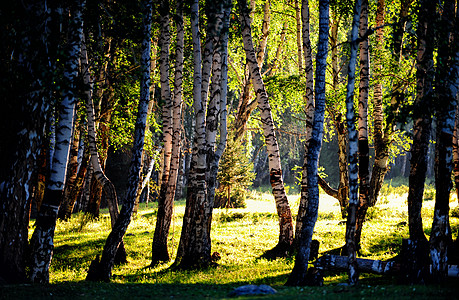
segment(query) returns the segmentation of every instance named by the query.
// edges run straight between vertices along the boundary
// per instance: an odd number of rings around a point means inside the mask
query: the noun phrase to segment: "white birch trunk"
[[[274,123],[272,118],[271,109],[260,71],[255,55],[251,32],[251,20],[247,12],[247,8],[245,0],[238,0],[242,12],[241,15],[242,31],[244,47],[253,85],[256,92],[257,99],[260,112],[262,125],[269,158],[268,162],[270,171],[270,180],[278,214],[280,231],[279,238],[279,242],[277,248],[282,252],[289,251],[293,241],[293,226],[292,217],[282,178],[282,172],[281,168],[278,144],[274,129]]]
[[[66,62],[66,68],[64,72],[64,77],[67,84],[64,96],[61,105],[56,133],[56,147],[53,158],[53,167],[51,170],[43,201],[36,223],[36,227],[31,241],[32,257],[30,278],[32,282],[39,283],[49,283],[49,267],[51,262],[53,251],[53,247],[54,233],[59,206],[62,200],[67,169],[70,146],[70,142],[72,137],[74,114],[76,99],[75,91],[78,72],[79,55],[83,30],[83,19],[82,14],[83,2],[78,0],[73,3],[71,20],[70,33],[71,37],[69,47],[68,59]]]
[[[143,14],[143,33],[141,66],[142,76],[140,86],[140,96],[135,127],[131,162],[128,175],[128,191],[121,211],[106,241],[100,262],[94,260],[90,266],[86,280],[99,281],[109,281],[114,263],[116,252],[130,223],[136,198],[137,191],[140,181],[143,147],[144,147],[145,129],[148,113],[148,106],[150,99],[150,81],[151,49],[152,0],[146,0],[142,2],[144,11]]]
[[[322,145],[324,117],[325,111],[325,77],[327,62],[329,27],[329,0],[321,0],[319,3],[319,37],[317,50],[316,63],[315,98],[315,102],[314,119],[307,157],[307,196],[308,194],[306,213],[302,219],[303,225],[301,233],[301,238],[298,242],[298,252],[295,259],[295,264],[286,284],[295,286],[318,283],[308,282],[307,276],[308,262],[312,238],[316,221],[317,221],[319,201],[318,172],[318,165],[320,150]],[[307,0],[303,0],[303,7],[309,4]]]
[[[350,41],[351,47],[351,51],[349,64],[346,103],[346,115],[349,139],[348,161],[349,167],[349,204],[346,234],[346,242],[349,260],[349,284],[356,285],[358,281],[358,275],[356,259],[355,230],[356,218],[356,214],[358,203],[358,135],[355,125],[354,98],[355,72],[358,44],[357,40],[358,38],[359,23],[362,0],[356,0],[354,10],[354,15],[352,25]]]

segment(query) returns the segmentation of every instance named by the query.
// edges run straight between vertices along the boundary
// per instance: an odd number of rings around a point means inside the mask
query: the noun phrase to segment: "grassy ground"
[[[424,299],[459,298],[455,286],[459,281],[453,280],[441,286],[403,286],[395,284],[396,278],[371,275],[362,275],[359,287],[351,288],[341,284],[348,279],[345,273],[327,273],[324,280],[325,287],[305,288],[283,287],[293,266],[293,258],[271,260],[259,259],[263,252],[275,246],[278,236],[278,226],[273,197],[268,193],[253,191],[247,201],[247,209],[215,209],[212,227],[212,250],[220,253],[219,267],[197,271],[169,271],[170,264],[164,264],[152,269],[147,267],[150,262],[151,246],[156,214],[156,203],[141,206],[138,214],[129,226],[125,240],[129,263],[114,268],[112,283],[89,283],[84,281],[90,262],[97,254],[101,254],[105,240],[110,230],[109,213],[103,213],[99,220],[86,220],[83,215],[77,215],[69,222],[58,222],[55,237],[55,250],[50,272],[50,285],[44,286],[35,285],[5,286],[0,287],[0,298],[73,298],[77,299],[96,298],[225,298],[234,287],[246,284],[269,284],[279,291],[268,298],[304,298],[320,299],[375,298]],[[406,188],[386,188],[377,206],[370,209],[363,231],[361,257],[386,260],[396,255],[400,252],[401,239],[408,237],[406,198]],[[321,195],[318,221],[316,225],[314,238],[320,241],[320,253],[343,246],[345,226],[341,219],[337,201],[325,195]],[[179,239],[184,208],[184,201],[178,201],[175,207],[169,243],[173,259]],[[426,234],[430,234],[434,201],[424,201],[423,217]],[[459,218],[451,217],[451,226],[454,238],[459,230]],[[299,195],[289,197],[294,216],[298,207]],[[457,199],[452,198],[451,206],[456,207]]]

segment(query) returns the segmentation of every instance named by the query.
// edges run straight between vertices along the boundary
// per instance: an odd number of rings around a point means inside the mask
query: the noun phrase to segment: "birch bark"
[[[70,141],[72,137],[73,123],[76,98],[76,80],[78,73],[79,54],[83,32],[83,21],[82,12],[84,5],[83,1],[78,0],[72,3],[71,12],[70,40],[64,76],[67,85],[59,114],[59,120],[56,131],[56,143],[51,172],[45,192],[41,208],[36,221],[36,227],[30,242],[32,254],[30,280],[35,283],[49,283],[49,267],[52,260],[54,233],[59,206],[62,200],[67,169],[70,146]]]
[[[182,105],[183,57],[184,38],[183,17],[182,10],[183,6],[183,2],[179,0],[176,4],[176,15],[175,17],[177,29],[176,57],[175,66],[174,96],[172,104],[172,120],[171,133],[171,157],[168,168],[168,178],[163,177],[160,195],[157,220],[152,247],[152,266],[161,261],[169,261],[169,256],[167,242],[171,221],[177,180],[181,137],[181,113]],[[165,160],[164,165],[164,174],[166,174],[166,166],[167,162]],[[161,83],[168,85],[168,81]]]
[[[268,97],[264,85],[256,58],[251,33],[251,20],[248,13],[245,0],[238,1],[241,12],[241,19],[244,48],[254,88],[256,92],[258,105],[260,112],[264,135],[269,155],[270,180],[278,214],[280,231],[278,245],[273,250],[274,256],[283,256],[290,250],[293,243],[293,223],[290,209],[282,178],[282,172],[281,168],[278,144],[274,129],[274,125],[273,121]]]
[[[316,63],[315,98],[315,102],[314,119],[312,131],[307,157],[308,162],[307,167],[307,186],[302,188],[307,188],[307,206],[305,215],[302,219],[303,225],[299,242],[298,252],[295,259],[295,264],[286,284],[294,286],[302,285],[315,284],[312,282],[308,282],[307,276],[308,261],[313,233],[318,214],[319,195],[318,180],[318,163],[320,151],[322,143],[325,108],[325,81],[326,65],[328,51],[329,17],[329,0],[319,0],[319,37],[317,50]],[[303,0],[302,5],[303,8],[308,7],[309,3],[308,0]]]
[[[355,74],[356,63],[358,44],[357,40],[358,38],[359,22],[362,4],[362,0],[355,0],[354,15],[352,25],[350,41],[351,49],[348,72],[348,76],[346,102],[346,116],[349,139],[348,161],[349,167],[349,201],[348,216],[346,226],[346,242],[349,260],[349,281],[350,285],[356,285],[358,281],[358,274],[356,256],[356,243],[355,239],[356,223],[356,216],[357,208],[359,203],[358,196],[358,133],[355,127],[354,96]]]
[[[128,177],[128,192],[121,211],[106,241],[101,258],[99,262],[97,257],[91,264],[86,280],[95,281],[110,281],[111,271],[114,264],[116,252],[129,225],[131,220],[140,178],[143,151],[145,134],[145,125],[147,121],[148,110],[148,106],[150,99],[150,76],[151,54],[151,34],[152,12],[152,0],[146,0],[142,2],[143,10],[143,33],[141,69],[142,73],[139,102],[134,134],[134,138],[132,156]]]

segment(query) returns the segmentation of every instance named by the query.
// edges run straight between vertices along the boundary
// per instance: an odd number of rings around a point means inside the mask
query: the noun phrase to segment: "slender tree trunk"
[[[452,148],[453,130],[455,123],[455,115],[457,103],[459,58],[459,36],[457,31],[459,26],[455,21],[455,1],[449,0],[445,2],[437,37],[439,44],[438,49],[437,68],[435,78],[437,133],[435,156],[435,177],[436,197],[435,202],[434,217],[430,239],[430,254],[432,262],[432,274],[435,281],[442,282],[447,277],[448,271],[448,263],[447,248],[451,241],[451,234],[449,226],[449,203],[450,191],[452,186],[451,177],[451,173],[453,168],[452,155]]]
[[[167,169],[169,169],[166,183],[164,175],[158,201],[159,205],[156,225],[152,248],[152,266],[161,261],[169,261],[169,256],[167,242],[172,216],[173,208],[173,203],[175,196],[180,149],[181,135],[181,117],[182,101],[183,57],[184,35],[182,7],[183,3],[179,0],[177,3],[176,14],[175,18],[177,27],[177,35],[176,54],[175,69],[174,96],[171,109],[172,109],[171,140],[171,156],[169,165]],[[166,174],[166,161],[165,166],[163,175]],[[169,30],[163,28],[163,31]],[[165,42],[163,36],[163,45]],[[167,83],[161,83],[168,85],[168,80]]]
[[[347,221],[346,226],[346,243],[349,260],[349,281],[350,285],[357,285],[359,274],[357,269],[356,252],[356,216],[359,203],[359,196],[358,191],[359,187],[358,180],[358,133],[355,127],[354,96],[355,73],[358,43],[359,20],[361,12],[362,0],[355,0],[354,15],[352,25],[350,41],[351,49],[349,64],[346,103],[346,115],[349,139],[348,161],[349,167],[349,204]],[[359,100],[359,106],[361,105]]]
[[[410,239],[420,243],[428,243],[423,228],[421,212],[428,159],[427,158],[430,137],[431,125],[431,119],[432,95],[433,91],[432,86],[434,75],[433,57],[434,45],[434,36],[433,27],[431,21],[436,17],[435,9],[436,11],[435,2],[424,0],[420,2],[419,23],[417,32],[418,38],[417,63],[417,70],[416,74],[417,80],[417,88],[416,98],[414,104],[414,111],[413,142],[411,150],[408,202],[409,227]]]
[[[421,212],[423,199],[424,188],[428,162],[428,152],[431,128],[431,119],[433,100],[433,91],[432,86],[434,75],[433,53],[434,49],[434,33],[431,21],[436,18],[436,3],[428,0],[421,0],[418,16],[419,23],[417,31],[418,43],[417,47],[416,96],[414,103],[413,116],[414,121],[413,130],[413,141],[411,149],[408,201],[408,220],[410,239],[406,243],[411,252],[406,254],[410,263],[409,267],[412,272],[409,272],[407,278],[410,284],[414,284],[426,281],[428,274],[429,262],[428,243],[424,232]]]
[[[83,81],[86,87],[85,93],[86,101],[86,108],[88,123],[88,146],[90,158],[89,159],[90,163],[93,168],[93,177],[97,180],[98,184],[96,187],[101,189],[100,194],[104,190],[108,205],[111,221],[111,226],[113,227],[119,215],[118,201],[115,187],[112,182],[108,179],[103,170],[100,161],[99,153],[97,150],[96,136],[95,121],[92,94],[92,86],[90,78],[89,69],[88,56],[85,43],[84,42],[81,53],[81,62],[83,73]],[[122,243],[118,249],[116,263],[127,262],[127,255],[124,247],[124,243]],[[91,193],[88,197],[94,197],[92,187],[96,186],[92,184],[94,180],[91,180]],[[97,202],[100,204],[100,197]],[[89,205],[91,205],[91,201],[89,201]]]
[[[301,191],[301,197],[296,221],[295,234],[295,243],[298,248],[301,239],[301,235],[304,224],[303,221],[307,211],[308,201],[308,181],[307,170],[308,160],[309,142],[311,138],[314,118],[314,77],[312,57],[312,49],[310,39],[310,18],[308,1],[303,1],[301,8],[302,30],[302,40],[305,62],[305,66],[304,71],[306,79],[306,92],[304,96],[306,99],[306,136],[305,138],[306,142],[304,146],[305,151],[303,163]]]
[[[211,92],[206,124],[207,156],[207,166],[208,170],[207,177],[207,197],[208,205],[205,214],[206,214],[208,238],[210,242],[210,234],[215,195],[215,191],[217,184],[217,176],[220,160],[226,145],[227,135],[227,116],[226,107],[227,83],[228,79],[227,74],[227,48],[229,33],[229,26],[231,9],[232,5],[231,0],[222,1],[223,7],[222,11],[218,15],[217,23],[222,21],[223,25],[220,37],[215,42],[214,48]],[[220,131],[219,139],[217,142],[217,135],[219,129]]]
[[[191,16],[193,47],[194,79],[193,88],[193,105],[195,113],[195,139],[193,145],[193,152],[187,194],[187,201],[183,223],[181,237],[175,264],[182,268],[199,268],[211,265],[211,245],[210,234],[213,199],[209,199],[208,194],[209,174],[207,168],[207,154],[208,146],[213,139],[213,121],[208,122],[212,123],[207,128],[206,113],[210,120],[215,113],[216,106],[211,103],[207,109],[207,97],[210,80],[210,74],[214,57],[214,41],[221,39],[222,24],[227,22],[221,20],[224,6],[230,7],[230,2],[219,1],[207,7],[208,13],[206,42],[201,61],[201,52],[199,28],[199,1],[193,1],[191,8]],[[229,13],[224,15],[229,18]],[[211,93],[215,92],[212,87]]]
[[[333,88],[332,92],[334,101],[329,105],[327,106],[327,110],[331,116],[336,131],[338,142],[338,155],[339,177],[338,189],[336,190],[329,186],[325,179],[319,178],[319,184],[327,194],[337,199],[340,205],[341,213],[343,220],[347,215],[348,201],[349,187],[347,156],[348,143],[347,140],[347,130],[346,123],[341,112],[339,111],[339,107],[334,106],[337,100],[338,102],[339,78],[340,74],[339,63],[338,40],[338,32],[340,21],[336,8],[332,13],[332,19],[330,40],[332,67],[332,84]]]
[[[386,109],[387,113],[385,123],[384,116],[382,90],[382,85],[380,81],[382,69],[382,61],[379,56],[383,48],[383,30],[378,28],[377,33],[376,57],[375,61],[376,69],[376,79],[374,97],[374,107],[373,111],[374,119],[374,137],[375,159],[371,175],[369,194],[369,206],[375,205],[386,174],[388,170],[389,148],[393,140],[393,135],[395,130],[396,120],[400,106],[404,101],[404,87],[406,83],[394,77],[391,87],[391,92],[390,109]],[[413,0],[402,0],[400,6],[399,20],[394,26],[393,42],[392,49],[392,66],[393,72],[397,72],[400,68],[400,64],[402,59],[402,41],[410,6]],[[376,22],[378,27],[384,24],[384,15],[385,7],[384,0],[378,0],[378,4]]]
[[[368,130],[368,103],[369,81],[369,73],[370,69],[368,39],[365,39],[360,42],[360,73],[359,96],[358,134],[359,170],[359,202],[356,214],[356,225],[355,240],[356,250],[360,250],[360,243],[362,228],[365,218],[369,200],[369,185],[370,181],[369,168],[369,153]],[[368,29],[368,0],[362,0],[360,16],[359,32],[360,37],[363,37],[366,33]]]
[[[307,186],[302,186],[306,191],[302,196],[307,195],[307,204],[306,213],[302,219],[303,225],[294,267],[290,275],[286,284],[294,286],[302,285],[315,284],[312,282],[308,282],[307,273],[308,261],[313,233],[318,214],[319,195],[318,180],[318,163],[320,151],[322,143],[324,115],[325,111],[325,78],[328,47],[329,15],[329,0],[319,0],[319,37],[317,50],[316,63],[315,100],[315,106],[313,127],[307,155]],[[308,0],[303,0],[302,5],[302,9],[308,9],[309,5]],[[305,16],[303,12],[303,21]],[[305,66],[308,67],[308,62]]]
[[[233,123],[234,133],[233,140],[238,141],[242,139],[246,131],[246,125],[252,112],[257,106],[257,100],[252,100],[251,87],[251,79],[248,65],[246,65],[245,70],[244,77],[242,81],[242,85],[237,114],[234,122]],[[270,1],[265,1],[263,8],[263,17],[262,30],[257,51],[256,60],[260,70],[262,70],[265,56],[266,49],[270,31]],[[251,2],[251,6],[256,4]],[[251,16],[254,12],[252,9]]]
[[[91,263],[86,280],[97,281],[110,281],[111,271],[114,264],[116,252],[130,223],[135,203],[136,195],[140,179],[142,156],[144,144],[145,132],[145,127],[147,120],[148,110],[148,106],[150,99],[150,87],[151,43],[152,0],[142,1],[143,7],[143,30],[142,53],[141,70],[142,72],[140,96],[134,134],[134,140],[132,154],[132,158],[129,170],[128,181],[128,190],[126,198],[119,216],[116,221],[106,241],[100,262],[99,263],[98,257]]]
[[[459,140],[458,136],[459,132],[458,128],[459,126],[459,110],[457,109],[456,108],[456,112],[455,125],[453,135],[453,152],[454,176],[454,180],[456,191],[456,195],[459,203]]]
[[[76,182],[78,175],[78,169],[79,165],[78,160],[78,154],[80,138],[80,126],[79,121],[77,116],[75,116],[75,122],[74,127],[73,138],[71,142],[70,154],[69,159],[69,163],[66,182],[64,190],[63,199],[59,209],[58,218],[65,219],[65,211],[69,210],[67,207],[71,204],[69,203],[70,197],[70,193],[75,187]],[[76,112],[78,108],[76,108],[75,111]]]
[[[280,231],[278,244],[273,251],[275,256],[285,256],[290,249],[293,243],[293,224],[292,217],[282,178],[282,172],[281,168],[278,144],[274,129],[274,125],[271,112],[268,96],[265,89],[258,64],[257,64],[252,40],[250,24],[251,20],[247,11],[245,0],[238,0],[241,12],[242,33],[243,37],[244,47],[254,88],[256,92],[258,104],[260,111],[262,124],[269,157],[270,180],[278,214]]]
[[[175,264],[182,268],[190,268],[203,266],[207,266],[210,262],[210,242],[206,230],[204,216],[203,212],[208,204],[206,195],[207,189],[206,185],[205,118],[207,94],[211,65],[212,43],[211,43],[214,32],[210,29],[214,21],[214,17],[211,12],[208,17],[208,25],[207,40],[204,50],[204,59],[201,58],[201,38],[199,30],[199,1],[194,0],[191,5],[191,19],[193,50],[193,105],[195,116],[195,133],[187,194],[186,205],[180,241],[177,253]]]
[[[62,200],[66,176],[70,144],[72,133],[76,99],[75,94],[75,85],[78,72],[79,53],[80,51],[83,32],[83,20],[82,15],[83,5],[83,1],[78,0],[72,3],[71,12],[71,18],[69,50],[64,77],[68,85],[63,98],[59,115],[59,121],[56,132],[56,146],[53,158],[53,164],[48,184],[46,188],[41,208],[36,221],[36,226],[31,241],[32,260],[30,269],[31,273],[30,278],[32,282],[39,283],[49,283],[49,267],[52,260],[54,233],[59,206]]]

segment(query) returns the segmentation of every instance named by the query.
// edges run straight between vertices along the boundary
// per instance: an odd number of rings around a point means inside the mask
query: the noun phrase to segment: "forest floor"
[[[81,214],[75,214],[69,222],[58,221],[55,237],[55,249],[50,271],[50,285],[0,285],[0,299],[20,299],[59,298],[88,299],[165,298],[185,298],[189,299],[212,298],[226,298],[234,288],[248,284],[268,284],[279,292],[262,298],[355,299],[369,298],[374,299],[392,298],[401,299],[459,299],[457,291],[458,278],[450,279],[442,285],[416,286],[398,285],[396,277],[361,274],[359,286],[347,287],[347,273],[325,272],[323,287],[284,287],[285,283],[293,267],[294,257],[278,259],[271,261],[259,257],[266,251],[275,246],[278,238],[278,226],[273,197],[270,193],[253,190],[249,195],[245,209],[215,209],[212,227],[212,251],[221,254],[218,266],[204,270],[188,271],[171,271],[169,262],[150,269],[152,237],[154,230],[157,203],[142,204],[138,213],[132,221],[124,239],[128,255],[128,263],[114,268],[111,283],[93,283],[84,281],[91,260],[101,252],[110,228],[109,212],[103,211],[99,220],[88,220]],[[385,260],[392,258],[399,253],[403,237],[408,239],[406,188],[394,188],[386,186],[376,206],[369,209],[362,235],[362,247],[360,257]],[[342,246],[344,242],[345,225],[341,218],[339,206],[336,200],[321,193],[318,219],[314,236],[320,243],[319,255]],[[185,201],[176,201],[169,240],[169,246],[173,260],[179,240]],[[425,233],[430,234],[434,202],[426,192],[422,211]],[[459,229],[459,214],[454,213],[458,200],[453,196],[450,202],[452,209],[451,227],[455,239]],[[289,200],[295,217],[298,206],[299,195],[290,195]]]

